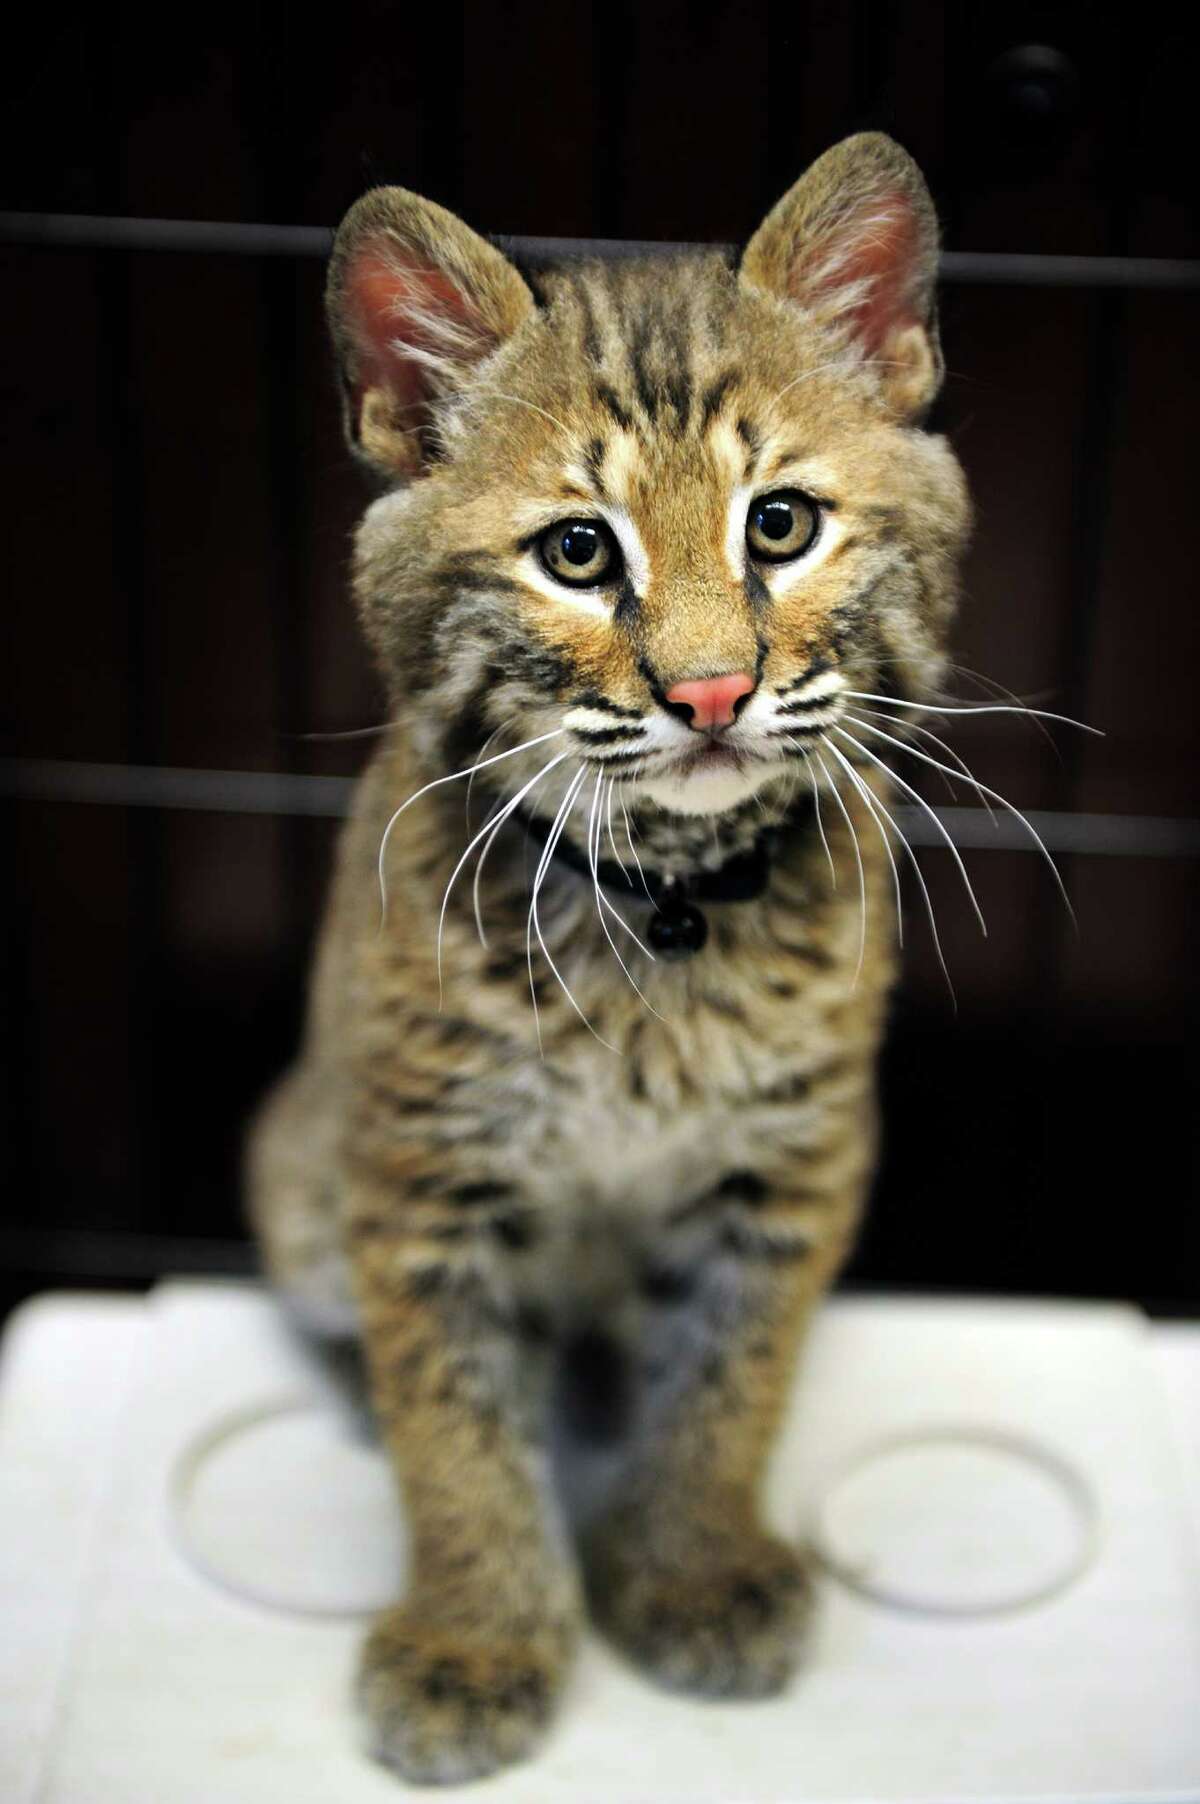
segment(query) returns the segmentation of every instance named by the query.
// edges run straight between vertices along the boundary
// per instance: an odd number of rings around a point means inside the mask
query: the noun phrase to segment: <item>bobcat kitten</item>
[[[563,266],[531,276],[441,208],[395,187],[367,193],[339,228],[327,296],[352,447],[385,487],[357,531],[354,584],[363,626],[386,679],[394,721],[358,789],[320,945],[303,1056],[267,1102],[250,1145],[251,1206],[271,1275],[314,1326],[362,1333],[376,1408],[411,1523],[410,1589],[368,1634],[359,1691],[377,1755],[411,1780],[461,1780],[526,1755],[551,1716],[585,1612],[662,1683],[713,1696],[760,1696],[780,1688],[792,1668],[810,1600],[802,1559],[760,1523],[759,1486],[808,1322],[851,1245],[876,1148],[874,1064],[896,960],[888,779],[854,698],[923,702],[938,690],[968,512],[961,470],[944,440],[919,428],[942,376],[935,324],[936,220],[919,170],[887,137],[867,133],[824,154],[771,212],[736,263],[716,252]],[[565,1366],[593,1415],[619,1389],[608,1477],[570,1518],[556,1471],[555,1411]]]

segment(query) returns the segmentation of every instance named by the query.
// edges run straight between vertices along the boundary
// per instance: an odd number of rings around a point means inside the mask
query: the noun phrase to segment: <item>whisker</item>
[[[1072,923],[1078,931],[1076,917],[1060,873],[1037,831],[1021,812],[998,792],[983,784],[972,775],[969,779],[971,786],[992,799],[1021,822],[1039,849],[1050,870]],[[903,751],[936,769],[947,769],[928,754],[876,727],[860,723],[870,733],[898,746]]]
[[[538,1051],[545,1057],[541,1043],[541,1018],[538,1012],[538,990],[534,989],[534,955],[532,951],[532,926],[534,922],[534,912],[541,883],[541,876],[549,864],[554,834],[583,778],[583,767],[579,767],[568,779],[543,844],[532,884],[532,896],[528,914],[525,918],[525,964],[529,970],[529,990],[534,1008],[534,1027],[538,1036]],[[530,822],[525,827],[525,850],[529,850]]]
[[[381,735],[400,723],[396,720],[365,728],[330,731],[314,731],[284,736],[294,738],[303,742],[328,742],[347,741]]]
[[[469,777],[476,771],[514,756],[523,751],[562,735],[565,729],[559,728],[549,733],[541,735],[511,749],[481,760],[465,769],[442,776],[425,785],[408,798],[391,816],[382,836],[378,856],[378,872],[381,901],[381,933],[386,920],[387,898],[385,863],[388,844],[395,824],[411,805],[433,789],[465,776]]]
[[[903,932],[902,903],[899,874],[885,828],[874,805],[874,800],[868,787],[854,770],[852,765],[829,739],[825,738],[824,742],[827,748],[847,772],[854,787],[858,790],[877,829],[891,868],[896,902],[898,943],[901,949],[904,943]]]
[[[874,797],[874,802],[903,846],[913,870],[923,898],[937,958],[948,988],[954,1009],[957,1014],[957,999],[938,932],[932,899],[918,861],[912,847],[893,816],[879,797]],[[847,761],[843,761],[857,781],[857,775]]]
[[[654,900],[649,888],[634,841],[630,818],[627,811],[623,796],[618,796],[623,816],[627,839],[632,857],[644,890],[647,900],[653,904]]]
[[[949,849],[963,881],[984,937],[988,937],[986,923],[959,851],[946,828],[927,801],[889,766],[843,728],[836,728],[837,733],[880,768],[927,814]],[[866,723],[860,723],[867,731],[875,731]]]
[[[1029,712],[1030,705],[1053,696],[1053,689],[1046,689],[1027,696],[1018,695],[1006,686],[963,665],[952,662],[947,666],[957,674],[963,676],[986,693],[1002,697],[1025,712]],[[1047,728],[1037,717],[1031,715],[1032,724],[1047,744],[1056,750],[1055,743]],[[945,697],[949,702],[953,698]]]
[[[600,834],[599,805],[602,778],[598,776],[594,790],[588,828],[588,854],[598,915],[604,933],[627,979],[648,1010],[659,1019],[663,1019],[649,1002],[629,970],[615,942],[604,918],[604,911],[606,907],[645,954],[653,960],[653,955],[602,892],[598,874],[598,850]]]
[[[555,426],[565,435],[569,435],[569,430],[566,425],[544,409],[529,401],[494,389],[477,388],[466,393],[465,402],[468,407],[477,399],[490,398],[521,406],[539,415]]]
[[[832,890],[837,890],[836,869],[822,820],[819,795],[819,788],[813,766],[813,757],[819,756],[813,748],[801,746],[789,735],[785,733],[772,736],[784,738],[797,756],[796,762],[802,762],[811,783],[816,826],[826,857],[830,873]],[[789,812],[795,803],[799,780],[798,772],[794,768],[786,773],[791,779],[791,790],[785,806]]]
[[[495,839],[510,816],[503,812],[495,821],[482,848],[473,874],[472,891],[472,903],[480,945],[487,951],[488,945],[482,919],[481,906],[481,882],[484,865]]]
[[[587,773],[586,767],[582,767],[573,781],[566,802],[546,843],[534,883],[530,911],[530,915],[539,944],[550,968],[568,1000],[582,1022],[599,1042],[619,1057],[619,1052],[594,1029],[573,996],[557,967],[545,943],[537,910],[538,897],[545,872],[558,840],[564,829]],[[527,927],[527,956],[530,972],[531,991],[533,986],[532,969],[532,956]],[[540,1023],[538,1029],[539,1047],[541,1047]],[[536,1014],[536,994],[534,994],[535,1018]]]
[[[602,907],[608,911],[622,928],[651,962],[657,962],[656,955],[644,943],[615,906],[603,893],[603,888],[598,888],[598,899]],[[593,858],[594,868],[594,875],[597,885],[599,884],[598,873],[598,866],[601,831],[601,819],[597,817],[595,834],[594,857],[589,834],[589,857]],[[646,1006],[650,1007],[648,1001]],[[601,917],[603,926],[603,917]]]
[[[612,808],[614,792],[618,779],[614,778],[609,778],[606,805],[606,823],[609,842],[615,862],[628,882],[628,873],[624,864],[619,855],[614,837],[612,817]]]
[[[939,706],[934,704],[913,702],[894,697],[882,696],[870,693],[845,690],[843,694],[854,700],[881,702],[887,705],[918,711],[950,716],[997,714],[1024,714],[1040,720],[1047,720],[1069,725],[1098,737],[1105,736],[1102,730],[1067,716],[1038,709],[998,704],[959,706]]]
[[[967,779],[970,774],[968,768],[957,752],[946,742],[917,722],[905,721],[902,726],[905,732],[921,735],[940,748],[956,765]],[[863,713],[875,719],[885,719],[894,725],[898,724],[894,716],[887,715],[882,710],[864,706],[859,714],[846,709],[843,718],[861,725],[867,724],[862,719]],[[958,795],[949,776],[943,774],[942,781],[952,802],[958,802]],[[995,826],[997,824],[994,812],[988,803],[981,798],[982,805]]]
[[[851,988],[855,987],[862,969],[865,953],[866,925],[866,895],[865,876],[859,844],[852,820],[836,784],[819,752],[814,751],[812,755],[820,765],[833,796],[849,830],[856,862],[860,894],[860,930],[858,959]]]
[[[470,831],[470,804],[474,778],[477,773],[472,769],[467,782],[464,809],[464,817],[466,826]],[[498,734],[503,730],[502,726],[494,729],[480,749],[480,756],[484,753]]]
[[[485,823],[485,830],[491,829],[479,855],[473,876],[472,891],[473,909],[480,943],[486,951],[488,945],[481,915],[481,885],[484,866],[493,844],[501,829],[512,816],[507,806],[507,798],[501,798],[490,812]]]
[[[908,730],[915,732],[939,747],[954,763],[962,774],[963,779],[969,783],[973,781],[972,773],[961,756],[946,742],[926,727],[917,723],[908,723]],[[996,815],[987,799],[981,794],[979,798],[981,804],[994,826],[999,825]],[[887,719],[895,723],[893,717],[885,715],[882,711],[866,707],[861,711],[875,719]],[[955,779],[945,775],[944,780],[952,796],[957,795],[952,786]],[[846,717],[862,725],[867,725],[858,715],[847,711]],[[1047,731],[1039,723],[1035,723],[1041,732]]]
[[[571,754],[565,752],[558,755],[531,779],[505,804],[500,822],[486,824],[471,840],[456,864],[446,887],[439,916],[437,936],[437,964],[439,987],[439,1012],[442,1006],[443,993],[442,970],[442,947],[445,917],[451,893],[456,880],[475,847],[487,834],[492,833],[509,817],[527,793],[555,767]]]
[[[1053,697],[1054,690],[1048,687],[1027,695],[1016,693],[1005,685],[963,664],[946,660],[947,669],[966,679],[974,686],[994,697],[1000,697],[1027,714],[1031,707]],[[1038,718],[1031,716],[1031,723],[1048,745],[1054,748],[1055,742],[1048,730]],[[960,699],[944,691],[936,699],[950,705],[959,705]],[[876,658],[878,663],[898,664],[906,661],[898,657]]]
[[[823,364],[803,373],[790,381],[776,394],[770,404],[771,408],[795,387],[822,374],[832,370],[838,371],[855,370],[866,367],[881,366],[895,360],[873,359],[859,359],[849,352],[843,358]]]
[[[531,902],[527,917],[526,938],[527,965],[539,1050],[544,1055],[541,1038],[540,1021],[532,964],[532,936],[537,898],[544,873],[549,864],[559,827],[572,803],[585,774],[584,767],[580,767],[570,778],[560,801],[541,851],[531,887]]]
[[[818,784],[812,762],[813,758],[820,755],[798,746],[787,734],[782,735],[802,757],[812,787],[815,821],[820,839],[827,861],[831,879],[831,887],[835,892],[838,886],[836,869],[822,819]],[[798,777],[794,770],[787,774],[793,779],[792,792],[787,805],[789,810],[794,803]]]

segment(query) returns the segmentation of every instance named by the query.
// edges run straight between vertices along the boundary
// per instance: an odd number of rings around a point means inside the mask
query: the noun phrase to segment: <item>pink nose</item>
[[[711,678],[679,682],[665,692],[669,702],[686,706],[691,709],[690,727],[699,731],[728,727],[735,720],[735,703],[755,689],[754,679],[744,671]]]

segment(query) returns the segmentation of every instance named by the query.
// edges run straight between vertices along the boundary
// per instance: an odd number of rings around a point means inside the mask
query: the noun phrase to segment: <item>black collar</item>
[[[708,937],[708,924],[699,904],[719,904],[752,901],[763,894],[770,878],[771,862],[781,835],[800,821],[803,805],[777,827],[763,829],[749,850],[734,855],[717,869],[667,876],[645,864],[632,863],[628,869],[611,860],[597,860],[595,875],[601,885],[619,898],[649,903],[653,909],[646,935],[653,950],[665,958],[683,958],[701,951]],[[552,856],[590,880],[594,874],[586,854],[560,833]],[[522,812],[521,816],[531,836],[544,847],[551,831],[547,824]]]

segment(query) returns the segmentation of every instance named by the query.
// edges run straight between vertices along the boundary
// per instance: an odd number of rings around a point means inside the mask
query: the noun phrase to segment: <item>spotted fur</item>
[[[467,1777],[528,1753],[549,1719],[585,1610],[664,1683],[722,1695],[761,1695],[785,1682],[801,1637],[809,1597],[800,1558],[760,1525],[758,1487],[808,1319],[851,1245],[875,1151],[874,1065],[894,963],[893,881],[873,810],[888,801],[881,771],[859,757],[854,782],[819,752],[851,689],[924,699],[938,683],[968,514],[960,471],[946,443],[919,426],[941,374],[932,303],[937,231],[921,177],[898,146],[866,135],[829,151],[767,218],[736,267],[713,253],[540,272],[536,284],[443,210],[396,189],[368,194],[340,228],[328,291],[353,446],[388,484],[357,533],[354,591],[397,721],[357,790],[321,944],[302,1058],[265,1106],[249,1150],[251,1203],[270,1271],[310,1324],[363,1334],[381,1429],[398,1468],[412,1527],[413,1584],[367,1640],[360,1689],[378,1755],[413,1780]],[[757,901],[711,905],[707,947],[687,963],[651,959],[636,885],[615,901],[541,846],[556,819],[577,853],[682,878],[719,867],[776,829],[769,884]],[[745,512],[753,497],[786,488],[815,497],[823,517],[813,553],[788,565],[757,562],[747,551]],[[538,560],[538,535],[565,517],[606,522],[622,558],[607,588],[564,590]],[[667,694],[678,681],[748,672],[755,687],[715,755]],[[605,1450],[605,1479],[573,1490],[559,1429],[573,1384],[575,1413]],[[449,878],[493,811],[523,790],[522,808],[497,826],[473,903],[473,860]]]

